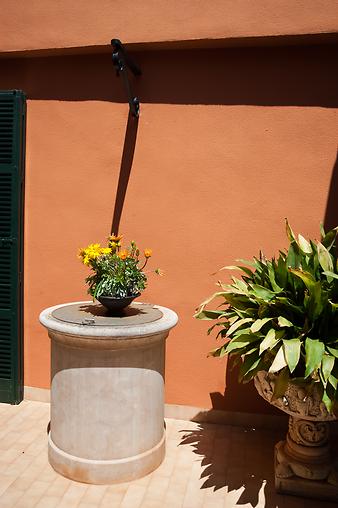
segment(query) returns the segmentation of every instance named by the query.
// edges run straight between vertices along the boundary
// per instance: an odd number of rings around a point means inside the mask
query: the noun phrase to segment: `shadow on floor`
[[[234,506],[245,505],[249,504],[254,507],[258,505],[268,508],[278,508],[282,503],[284,496],[277,495],[274,489],[273,459],[274,453],[274,444],[283,438],[283,432],[249,428],[208,424],[203,423],[198,430],[183,430],[182,433],[180,446],[189,445],[193,447],[193,451],[202,458],[201,464],[203,471],[200,478],[204,480],[201,489],[211,488],[215,491],[227,486],[228,492],[239,491],[239,498]]]

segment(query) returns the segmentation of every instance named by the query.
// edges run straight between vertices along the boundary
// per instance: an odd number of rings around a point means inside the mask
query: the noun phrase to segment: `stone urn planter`
[[[286,440],[278,442],[275,446],[275,484],[277,492],[325,499],[338,500],[338,463],[331,451],[329,441],[329,422],[336,419],[334,415],[328,413],[318,390],[314,390],[310,396],[300,385],[289,383],[285,394],[279,398],[273,398],[276,376],[260,370],[254,379],[255,387],[260,395],[271,404],[280,409],[289,415],[289,424]]]
[[[102,305],[91,302],[77,302],[48,308],[41,313],[40,322],[47,328],[51,343],[51,416],[49,438],[49,462],[56,471],[69,478],[85,483],[104,484],[129,481],[144,476],[159,466],[165,455],[164,398],[165,343],[170,330],[177,324],[177,315],[171,309],[149,304],[133,303],[119,316],[111,316]]]
[[[336,245],[338,227],[326,232],[321,224],[320,231],[320,241],[306,238],[300,234],[296,236],[286,218],[285,225],[289,244],[287,250],[279,250],[279,254],[269,259],[261,252],[251,261],[239,259],[240,265],[222,268],[244,272],[241,279],[232,275],[230,284],[219,282],[220,289],[200,305],[195,315],[196,319],[216,320],[215,325],[208,329],[209,334],[217,325],[217,335],[225,339],[217,348],[211,351],[212,356],[230,355],[240,362],[239,382],[247,382],[254,379],[257,390],[263,398],[290,415],[288,432],[286,440],[277,444],[275,454],[275,474],[277,491],[305,496],[338,500],[337,469],[329,445],[329,423],[337,412],[338,402],[338,261]],[[210,308],[208,304],[215,299],[219,300],[216,308]],[[221,297],[223,306],[218,303]]]

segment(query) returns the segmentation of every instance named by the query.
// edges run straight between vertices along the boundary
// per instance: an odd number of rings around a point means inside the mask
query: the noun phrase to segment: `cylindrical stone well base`
[[[59,473],[66,477],[79,482],[95,484],[107,484],[124,482],[133,480],[142,477],[156,469],[160,465],[164,458],[165,452],[165,431],[161,441],[153,448],[141,454],[131,457],[121,459],[105,460],[101,460],[85,459],[68,454],[57,447],[53,442],[49,432],[48,453],[48,459],[53,468]]]
[[[129,481],[143,476],[154,470],[163,461],[165,450],[164,408],[164,386],[165,340],[170,330],[177,322],[177,315],[168,309],[134,303],[124,317],[114,318],[105,315],[101,306],[82,302],[72,305],[75,319],[64,305],[48,309],[42,313],[40,319],[43,325],[47,327],[51,343],[51,419],[49,439],[49,460],[54,469],[63,475],[74,480],[87,483],[102,484]],[[79,323],[79,317],[83,312],[86,317]],[[65,314],[68,321],[63,321]]]

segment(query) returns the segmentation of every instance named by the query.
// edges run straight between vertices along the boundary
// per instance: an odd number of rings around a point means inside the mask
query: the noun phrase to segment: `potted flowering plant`
[[[326,233],[321,227],[321,241],[306,240],[301,234],[296,237],[286,220],[286,230],[289,241],[288,251],[280,251],[277,259],[268,260],[262,253],[251,261],[240,260],[242,265],[223,267],[243,271],[241,279],[233,277],[230,284],[218,283],[220,290],[202,303],[195,314],[196,319],[216,320],[216,324],[209,329],[208,334],[217,326],[219,330],[217,337],[223,339],[222,344],[211,352],[212,356],[230,356],[240,363],[239,380],[246,383],[254,378],[256,388],[262,397],[290,415],[287,441],[276,444],[276,486],[279,491],[317,495],[313,491],[326,495],[326,491],[304,485],[294,489],[294,483],[287,484],[286,478],[300,477],[304,479],[327,480],[329,484],[338,484],[338,478],[328,448],[328,421],[336,418],[338,403],[338,264],[334,245],[337,233],[337,228]],[[219,307],[210,309],[206,306],[216,298],[224,299]],[[331,497],[338,498],[337,487]]]
[[[143,261],[141,261],[141,253],[135,242],[131,241],[128,247],[122,248],[122,236],[113,235],[108,238],[108,242],[107,246],[103,247],[98,243],[88,245],[86,248],[81,248],[79,252],[79,257],[84,265],[92,269],[92,273],[84,280],[88,285],[88,292],[92,297],[97,299],[102,305],[111,310],[120,310],[128,306],[134,299],[140,295],[147,285],[147,276],[144,270],[150,257],[152,256],[152,250],[148,248],[144,249],[143,254]],[[159,268],[153,271],[161,276],[163,274]]]

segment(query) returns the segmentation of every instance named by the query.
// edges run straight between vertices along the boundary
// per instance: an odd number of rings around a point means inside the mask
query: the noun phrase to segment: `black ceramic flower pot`
[[[138,293],[138,294],[132,296],[124,297],[114,297],[101,295],[100,297],[97,297],[97,300],[108,310],[112,313],[119,313],[125,308],[131,304],[134,299],[138,297],[142,293]]]

